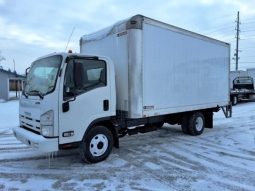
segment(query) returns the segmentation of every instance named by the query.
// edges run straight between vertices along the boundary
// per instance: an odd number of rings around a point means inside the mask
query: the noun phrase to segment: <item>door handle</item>
[[[109,100],[103,100],[103,109],[104,111],[108,111],[109,109]]]

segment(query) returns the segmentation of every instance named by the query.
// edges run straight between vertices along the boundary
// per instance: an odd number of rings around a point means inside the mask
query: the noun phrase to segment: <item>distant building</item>
[[[0,99],[8,100],[11,98],[10,93],[10,92],[14,92],[15,93],[15,97],[17,97],[17,92],[20,92],[23,88],[23,83],[25,79],[25,77],[16,73],[17,72],[13,72],[5,70],[2,68],[0,68]]]

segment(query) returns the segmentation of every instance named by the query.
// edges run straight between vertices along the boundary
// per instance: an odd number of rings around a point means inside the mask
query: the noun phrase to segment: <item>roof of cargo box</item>
[[[80,40],[80,45],[86,42],[96,41],[99,40],[103,39],[109,35],[119,33],[129,29],[143,29],[143,23],[147,23],[156,26],[168,29],[169,30],[173,31],[187,35],[204,40],[205,40],[229,46],[230,44],[201,34],[197,33],[184,29],[156,20],[138,14],[127,19],[119,21],[113,25],[98,31],[94,33],[82,36]]]

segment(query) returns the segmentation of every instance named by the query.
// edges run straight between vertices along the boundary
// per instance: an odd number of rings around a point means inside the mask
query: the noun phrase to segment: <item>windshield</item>
[[[45,58],[38,60],[33,63],[29,72],[27,76],[24,92],[27,95],[38,95],[41,97],[44,95],[53,91],[55,87],[57,75],[62,61],[62,56],[58,55],[57,56],[53,56]]]
[[[247,76],[247,78],[243,77],[244,78],[239,77],[235,79],[234,78],[234,83],[237,84],[253,84],[253,82],[252,78],[248,78]]]

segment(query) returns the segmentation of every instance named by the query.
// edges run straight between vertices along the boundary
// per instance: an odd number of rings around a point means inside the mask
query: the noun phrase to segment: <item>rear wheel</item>
[[[151,124],[159,129],[163,127],[164,123],[165,122],[158,122],[156,123]]]
[[[205,121],[204,116],[201,112],[196,112],[192,114],[189,119],[189,128],[188,128],[191,135],[199,135],[203,133],[205,125]]]
[[[80,145],[80,153],[82,160],[88,163],[94,163],[99,162],[104,160],[108,157],[111,152],[113,144],[113,136],[111,132],[107,127],[101,126],[93,126],[89,131],[84,137]]]
[[[238,103],[238,99],[237,96],[233,96],[232,99],[232,105],[236,105]]]

